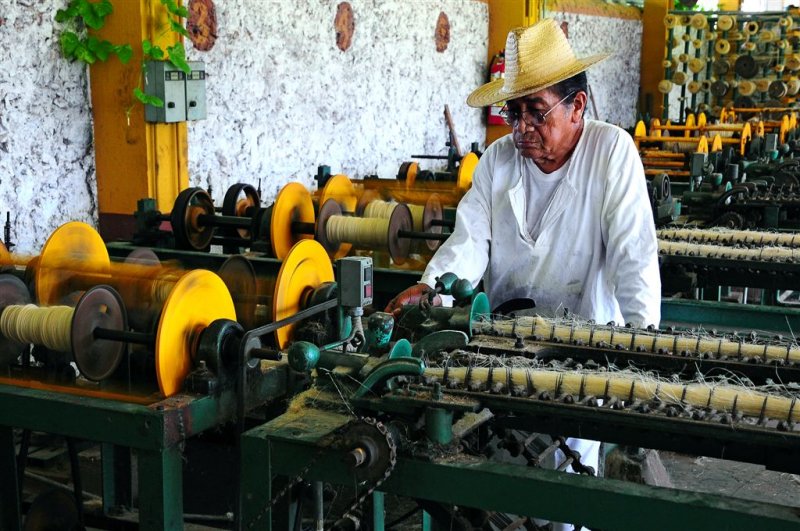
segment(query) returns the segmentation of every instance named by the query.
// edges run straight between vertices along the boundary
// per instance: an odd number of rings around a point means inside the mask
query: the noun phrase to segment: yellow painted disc
[[[12,260],[11,255],[6,246],[3,242],[0,242],[0,265],[12,265]]]
[[[175,394],[183,387],[184,381],[191,369],[192,359],[200,333],[215,320],[220,319],[236,320],[236,313],[232,298],[222,279],[210,271],[197,269],[183,275],[171,290],[164,305],[158,328],[155,349],[156,372],[160,391],[166,398]]]
[[[690,113],[687,117],[684,125],[687,128],[683,135],[686,137],[692,136],[692,132],[696,129],[696,119],[694,114]]]
[[[313,238],[313,231],[309,233],[294,233],[291,226],[293,222],[300,222],[315,223],[315,214],[311,196],[305,186],[299,183],[293,182],[283,187],[277,196],[272,210],[270,228],[270,236],[271,244],[275,257],[282,260],[287,256],[291,248],[300,240]]]
[[[40,305],[49,305],[58,304],[65,295],[80,288],[70,280],[79,275],[107,276],[110,268],[110,258],[104,242],[96,230],[84,222],[70,222],[61,226],[52,233],[45,244],[40,255],[35,274],[35,284],[37,299]],[[103,280],[99,280],[91,284],[101,284]]]
[[[711,148],[711,152],[717,152],[721,151],[723,146],[721,137],[719,134],[715,134],[712,141]]]
[[[419,172],[419,163],[413,162],[409,163],[406,171],[405,184],[406,190],[409,190],[413,188],[415,183],[416,178]]]
[[[647,137],[646,127],[643,121],[639,120],[636,125],[634,133],[634,138]],[[651,134],[655,134],[653,130],[651,124]],[[658,119],[653,119],[656,120]],[[652,125],[652,120],[651,123]]]
[[[709,151],[708,141],[706,136],[701,136],[700,139],[698,143],[697,150],[696,152],[701,153],[706,153],[706,155]]]
[[[329,199],[334,199],[340,206],[343,212],[355,213],[358,200],[353,184],[346,175],[338,174],[331,177],[324,186],[319,199],[318,205],[321,206]],[[342,242],[332,258],[337,259],[346,256],[352,247],[352,243]]]
[[[765,127],[763,121],[759,121],[755,123],[755,136],[760,137],[764,137],[765,133]]]
[[[748,142],[751,140],[752,136],[750,125],[749,123],[745,123],[742,130],[740,140],[739,147],[739,151],[740,155],[745,155]]]
[[[697,117],[697,124],[696,124],[698,128],[703,128],[707,123],[707,118],[705,113],[704,112],[700,112]]]
[[[302,240],[294,245],[282,263],[276,282],[273,300],[272,317],[275,322],[295,314],[303,309],[305,301],[312,290],[325,282],[330,282],[334,280],[334,274],[331,261],[323,246],[315,240]],[[278,348],[285,348],[292,339],[295,324],[291,324],[277,330],[274,334]]]
[[[466,190],[471,187],[473,175],[476,167],[478,165],[479,159],[475,153],[471,152],[468,153],[462,158],[458,172],[457,183],[457,188],[461,190]]]
[[[788,115],[784,115],[781,120],[779,131],[779,142],[782,144],[786,143],[786,137],[790,130],[790,119]]]

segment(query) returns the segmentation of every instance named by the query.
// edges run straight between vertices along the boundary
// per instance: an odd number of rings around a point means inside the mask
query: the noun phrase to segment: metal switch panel
[[[145,105],[145,119],[149,122],[170,123],[186,121],[186,101],[185,74],[168,62],[158,61],[147,61],[145,72],[145,93],[160,98],[164,103],[164,107],[157,107],[150,105]]]
[[[186,80],[186,120],[200,120],[207,118],[206,104],[205,66],[203,62],[188,62],[191,71]]]

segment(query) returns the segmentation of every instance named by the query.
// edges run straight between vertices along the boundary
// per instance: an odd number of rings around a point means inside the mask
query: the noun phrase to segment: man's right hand
[[[434,290],[426,284],[422,283],[410,287],[405,290],[392,299],[384,310],[387,313],[392,313],[397,320],[404,305],[414,305],[419,303],[421,299],[428,297]],[[433,299],[433,306],[441,306],[441,298],[437,293]]]

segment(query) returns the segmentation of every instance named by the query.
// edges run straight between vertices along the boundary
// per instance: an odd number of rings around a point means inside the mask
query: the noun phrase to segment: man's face
[[[575,145],[571,142],[574,138],[576,119],[580,122],[580,111],[576,112],[576,102],[568,103],[563,102],[559,103],[561,99],[557,94],[546,89],[524,97],[508,101],[506,105],[511,114],[521,117],[512,124],[513,132],[513,139],[516,147],[522,156],[533,160],[540,166],[547,165],[548,161],[558,160]],[[534,113],[540,113],[545,116],[545,121],[540,125],[529,125],[535,121]]]

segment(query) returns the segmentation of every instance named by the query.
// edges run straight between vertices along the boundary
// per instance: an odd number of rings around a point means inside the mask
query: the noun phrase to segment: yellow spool
[[[687,33],[686,33],[681,36],[681,39],[684,43],[689,42],[692,40],[692,36]]]
[[[773,32],[769,30],[763,30],[758,34],[759,41],[764,42],[772,42],[778,39],[777,35]]]
[[[663,94],[667,94],[672,91],[673,86],[672,82],[668,80],[661,80],[658,84],[658,91]]]
[[[712,152],[719,152],[721,151],[723,146],[721,137],[719,134],[715,134],[712,141],[710,148],[711,153]]]
[[[701,86],[700,82],[696,81],[692,81],[688,83],[687,88],[690,94],[696,94],[700,92],[701,88]]]
[[[742,80],[739,84],[738,88],[740,95],[745,96],[751,96],[755,92],[756,88],[756,84],[749,80]]]
[[[673,61],[668,60],[664,60],[662,63],[663,68],[667,69],[668,68],[672,68],[673,66]]]
[[[783,39],[779,40],[776,44],[779,49],[789,49],[791,45],[790,44],[787,40]]]
[[[475,153],[471,152],[465,155],[461,160],[458,171],[456,185],[459,190],[466,190],[470,188],[472,183],[472,178],[479,161],[478,157]]]
[[[692,46],[697,50],[701,50],[705,48],[705,43],[700,39],[695,38],[691,42]]]
[[[745,24],[743,31],[746,35],[753,35],[759,32],[759,26],[758,22],[754,21],[750,21]]]
[[[793,20],[791,16],[787,16],[785,17],[781,17],[779,21],[779,25],[787,29],[788,29],[792,28],[793,24]]]
[[[733,28],[736,22],[735,17],[728,15],[723,15],[719,17],[716,26],[718,30],[724,31],[728,31]]]
[[[718,54],[723,55],[727,55],[730,51],[730,43],[725,39],[719,39],[715,44],[715,50]]]
[[[680,18],[680,24],[683,26],[689,26],[691,22],[691,17],[688,15],[682,15]]]
[[[800,55],[796,54],[792,54],[786,58],[785,65],[786,69],[791,71],[795,71],[800,70]]]
[[[744,43],[742,47],[746,51],[753,51],[757,48],[754,42],[749,42],[749,41]]]
[[[712,81],[710,80],[704,80],[701,82],[701,86],[703,91],[707,91],[710,90],[711,85]]]
[[[673,29],[677,26],[679,22],[678,17],[674,15],[668,14],[663,19],[665,27],[668,29]]]
[[[692,58],[688,63],[688,67],[691,72],[696,74],[701,72],[706,66],[706,62],[699,58]]]
[[[767,92],[769,88],[770,80],[765,78],[760,78],[755,81],[755,83],[757,91],[762,92]]]
[[[691,27],[699,30],[704,29],[708,26],[708,22],[706,16],[701,13],[698,13],[690,17],[690,23]]]
[[[690,58],[688,54],[686,53],[682,53],[678,55],[678,61],[682,63],[686,63],[688,62]]]
[[[705,40],[710,41],[714,41],[716,40],[718,36],[716,32],[706,32],[703,37]]]
[[[685,84],[688,80],[688,75],[684,72],[680,71],[676,71],[672,77],[672,82],[676,85],[681,86]]]

